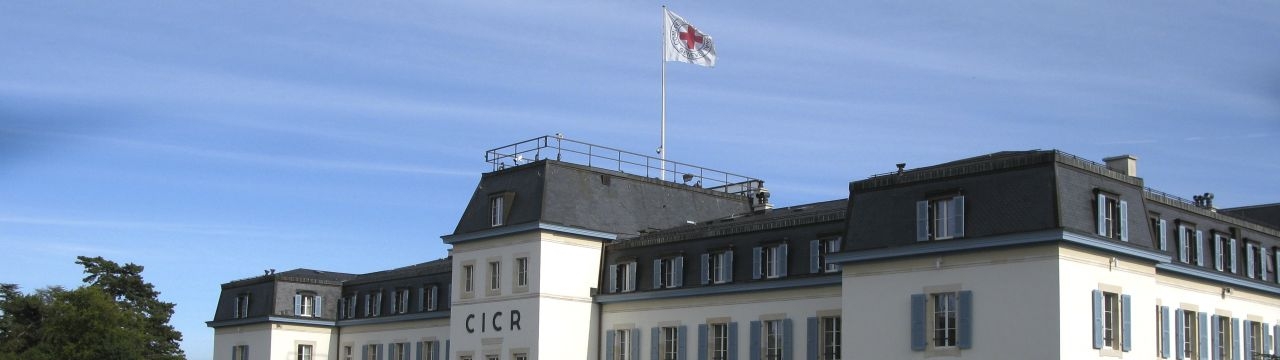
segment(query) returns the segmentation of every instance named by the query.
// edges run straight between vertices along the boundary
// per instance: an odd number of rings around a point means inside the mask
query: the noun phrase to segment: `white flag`
[[[716,55],[711,36],[705,34],[671,11],[667,9],[664,24],[664,52],[666,61],[676,61],[709,67],[714,67],[716,59]]]

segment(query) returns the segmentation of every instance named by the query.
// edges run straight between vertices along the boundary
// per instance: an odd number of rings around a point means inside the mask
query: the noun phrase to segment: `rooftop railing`
[[[762,188],[763,184],[762,180],[675,161],[659,159],[654,157],[617,149],[568,139],[558,136],[542,136],[489,150],[485,154],[486,162],[490,163],[493,171],[547,159],[554,160],[657,179],[710,190],[742,195],[752,194]]]

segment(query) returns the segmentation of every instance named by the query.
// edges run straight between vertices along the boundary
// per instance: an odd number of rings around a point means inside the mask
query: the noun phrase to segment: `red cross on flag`
[[[664,24],[664,56],[666,61],[676,61],[709,67],[714,67],[716,59],[716,55],[711,36],[705,34],[687,22],[683,18],[667,9]]]

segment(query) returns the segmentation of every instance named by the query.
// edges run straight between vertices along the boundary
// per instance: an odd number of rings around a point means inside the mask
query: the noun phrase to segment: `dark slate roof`
[[[301,268],[292,270],[237,280],[222,285],[223,288],[237,287],[264,282],[277,281],[285,281],[315,283],[333,285],[340,285],[345,281],[355,278],[358,275],[352,274]]]
[[[1088,171],[1110,178],[1138,186],[1144,186],[1141,178],[1125,175],[1110,169],[1099,163],[1057,150],[1027,150],[1025,151],[1002,151],[925,167],[896,172],[873,175],[867,179],[853,182],[850,190],[858,190],[958,177],[982,173],[1021,168],[1033,165],[1056,162]]]
[[[845,219],[848,203],[847,198],[829,201],[778,208],[766,211],[741,213],[730,216],[648,233],[617,241],[609,245],[612,249],[623,249],[633,247],[655,245],[704,238],[729,235],[832,221],[841,221]]]
[[[353,279],[348,280],[345,284],[349,285],[362,284],[390,280],[414,277],[433,274],[446,273],[450,272],[452,268],[452,257],[445,258],[412,265],[394,269],[381,271],[358,275]]]
[[[1280,230],[1280,203],[1275,203],[1271,204],[1267,204],[1224,209],[1219,209],[1219,212],[1247,220],[1270,227],[1274,229]]]

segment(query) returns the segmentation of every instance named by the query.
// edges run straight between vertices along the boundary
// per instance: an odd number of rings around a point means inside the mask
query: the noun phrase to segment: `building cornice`
[[[468,233],[446,235],[441,237],[444,243],[452,245],[457,243],[515,234],[532,231],[547,231],[587,237],[605,241],[611,241],[617,238],[616,234],[555,224],[540,222],[530,222],[526,223],[510,225],[497,227],[490,229]]]
[[[264,317],[256,317],[232,319],[206,322],[206,326],[214,328],[233,326],[239,326],[263,323],[272,324],[285,324],[332,327],[337,325],[336,321],[319,319],[308,319],[274,316],[266,316]]]
[[[923,242],[917,245],[833,254],[829,258],[832,262],[841,263],[888,260],[898,258],[937,254],[980,250],[992,248],[1063,242],[1075,244],[1159,263],[1169,263],[1169,256],[1157,251],[1136,247],[1112,240],[1099,238],[1091,235],[1084,235],[1061,229],[1039,231],[996,236],[939,241]]]
[[[841,277],[835,274],[793,279],[787,279],[715,285],[707,285],[689,288],[610,294],[600,294],[595,296],[595,302],[603,304],[632,301],[664,299],[699,296],[718,295],[775,290],[793,289],[798,288],[828,286],[839,286],[841,282]]]
[[[1157,264],[1156,268],[1158,272],[1166,272],[1198,278],[1216,282],[1226,285],[1262,292],[1272,295],[1280,295],[1280,288],[1266,284],[1258,283],[1244,279],[1237,278],[1220,273],[1171,262],[1169,263]]]
[[[341,320],[337,321],[337,326],[346,326],[367,325],[419,320],[446,319],[450,318],[450,311],[445,310],[441,311],[437,311],[403,314],[394,315],[379,317]]]

